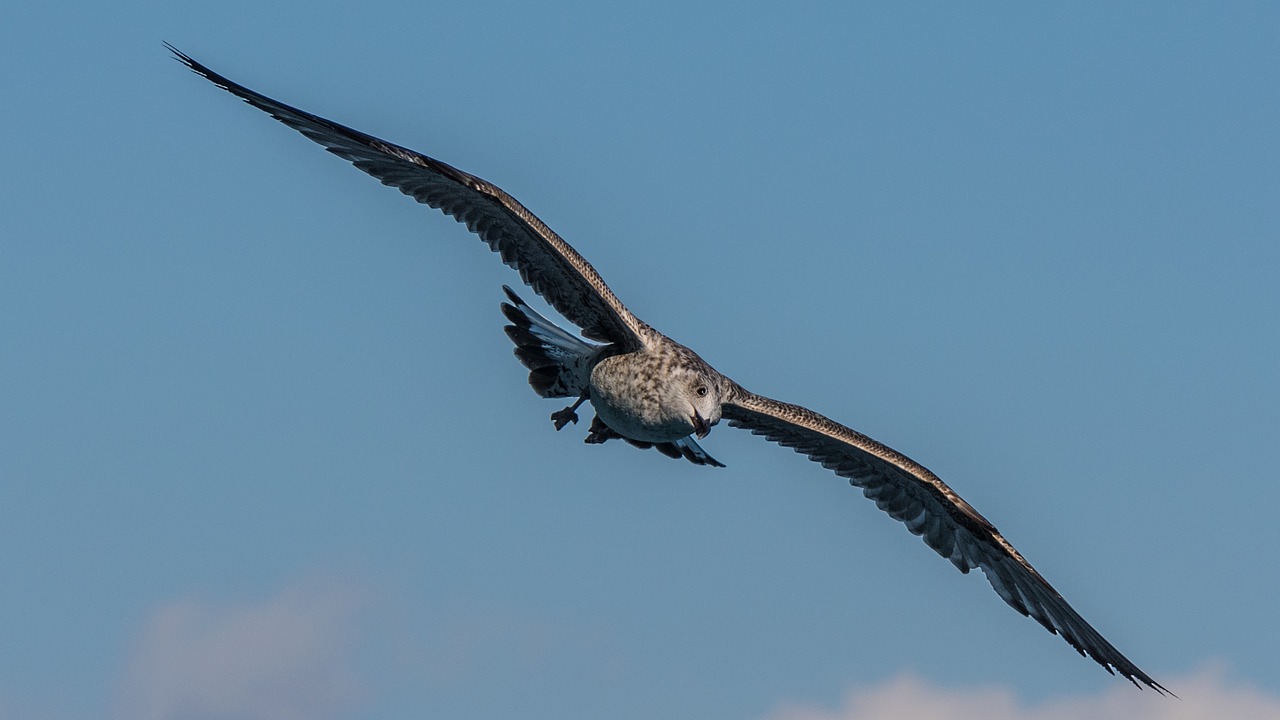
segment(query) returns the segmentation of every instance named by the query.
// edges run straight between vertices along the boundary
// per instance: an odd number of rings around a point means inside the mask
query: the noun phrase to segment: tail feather
[[[539,338],[562,347],[583,350],[594,350],[597,346],[587,343],[561,328],[531,308],[517,295],[509,287],[504,285],[503,290],[513,305],[504,304],[504,314],[510,319],[528,329]]]
[[[508,287],[503,286],[510,303],[502,303],[501,309],[504,315],[512,324],[504,327],[504,331],[515,345],[515,356],[530,370],[529,383],[541,397],[579,397],[585,389],[586,360],[598,350],[600,346],[585,342],[564,330],[531,308]]]

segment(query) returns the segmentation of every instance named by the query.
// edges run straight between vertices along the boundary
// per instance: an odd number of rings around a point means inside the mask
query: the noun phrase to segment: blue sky
[[[938,711],[937,717],[1055,718],[1085,709],[1095,717],[1280,717],[1275,438],[1280,422],[1280,48],[1280,12],[1272,3],[988,5],[461,3],[33,3],[20,1],[0,25],[0,125],[9,139],[0,188],[0,690],[0,717],[69,719],[523,717],[863,720]],[[1121,651],[1185,699],[1175,706],[1114,679],[1002,603],[980,577],[963,577],[840,480],[790,452],[721,425],[704,444],[728,469],[700,468],[622,446],[584,446],[584,425],[556,433],[502,332],[500,285],[519,280],[460,226],[380,185],[172,62],[162,40],[263,93],[440,158],[503,186],[576,246],[636,313],[753,390],[814,408],[919,459],[979,508]]]

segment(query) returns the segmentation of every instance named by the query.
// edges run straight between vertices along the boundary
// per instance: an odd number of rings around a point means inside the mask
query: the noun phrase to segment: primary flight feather
[[[928,469],[883,444],[805,408],[753,394],[711,367],[691,350],[670,339],[637,318],[616,297],[590,263],[521,204],[497,186],[440,161],[273,100],[224,77],[169,45],[176,58],[200,75],[299,132],[389,186],[455,218],[487,243],[547,303],[581,330],[588,342],[562,329],[527,305],[507,287],[503,312],[512,323],[505,328],[536,392],[544,397],[575,398],[571,405],[551,415],[557,431],[578,420],[576,409],[589,401],[596,412],[586,440],[589,444],[618,439],[701,465],[723,466],[697,444],[722,419],[809,457],[861,489],[863,494],[965,573],[979,567],[1003,600],[1112,672],[1164,694],[1167,690],[1130,661],[1090,626],[987,520]]]

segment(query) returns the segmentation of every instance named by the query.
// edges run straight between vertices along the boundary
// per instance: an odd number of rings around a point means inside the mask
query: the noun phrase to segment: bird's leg
[[[589,444],[600,444],[612,439],[622,438],[622,436],[607,425],[596,415],[593,420],[589,430],[589,434],[584,441]]]
[[[577,401],[570,406],[555,412],[551,416],[557,432],[570,423],[578,423],[578,417],[575,411],[587,398],[587,394],[583,394]]]

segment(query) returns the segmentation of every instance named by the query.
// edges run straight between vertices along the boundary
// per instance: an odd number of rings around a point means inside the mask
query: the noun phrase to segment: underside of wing
[[[1030,617],[1111,672],[1117,672],[1140,687],[1145,685],[1163,694],[1168,691],[1137,667],[1090,626],[1041,575],[1005,540],[995,527],[930,471],[887,446],[805,408],[772,400],[740,389],[724,406],[723,415],[731,426],[743,428],[804,455],[850,481],[883,510],[964,572],[980,567],[995,590],[1013,609]]]
[[[713,467],[724,467],[726,466],[708,454],[696,441],[693,436],[687,436],[671,442],[659,443],[651,443],[623,438],[629,443],[643,449],[652,447],[658,450],[662,454],[675,459],[684,458],[696,465],[705,465]]]
[[[482,238],[508,265],[517,270],[524,281],[567,319],[582,328],[584,336],[633,350],[643,344],[648,328],[622,305],[595,270],[583,257],[514,198],[490,183],[437,160],[279,102],[225,78],[169,45],[176,58],[200,75],[299,132],[384,183],[429,206],[444,211]]]

